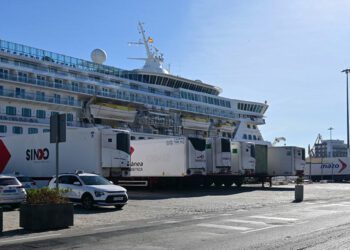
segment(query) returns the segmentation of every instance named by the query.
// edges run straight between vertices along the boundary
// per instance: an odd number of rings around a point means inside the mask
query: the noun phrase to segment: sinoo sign
[[[26,159],[27,161],[36,160],[47,160],[49,157],[49,152],[48,148],[42,148],[44,149],[39,148],[41,149],[27,149],[26,152]]]

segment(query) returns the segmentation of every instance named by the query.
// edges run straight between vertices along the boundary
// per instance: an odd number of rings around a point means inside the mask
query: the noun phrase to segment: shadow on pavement
[[[189,190],[184,189],[182,190],[171,189],[161,190],[151,190],[153,191],[142,189],[134,189],[128,190],[129,200],[157,200],[175,198],[179,198],[213,196],[221,196],[238,194],[247,192],[262,191],[270,192],[283,191],[294,191],[294,187],[277,187],[265,188],[254,186],[256,187],[242,187],[238,188],[238,187],[233,186],[228,188],[226,187],[218,187],[200,188]]]

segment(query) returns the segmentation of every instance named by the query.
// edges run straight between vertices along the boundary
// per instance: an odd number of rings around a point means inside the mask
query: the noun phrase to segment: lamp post
[[[350,156],[349,147],[349,100],[348,83],[348,75],[350,71],[350,69],[345,69],[340,72],[342,72],[346,74],[346,93],[347,105],[346,103],[347,107],[347,156]]]

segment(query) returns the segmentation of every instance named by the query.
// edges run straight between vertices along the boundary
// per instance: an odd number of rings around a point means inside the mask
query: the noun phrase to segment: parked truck
[[[255,145],[251,143],[235,141],[231,141],[230,139],[218,137],[207,138],[206,155],[207,153],[207,175],[205,184],[208,186],[214,183],[216,187],[224,185],[228,187],[232,186],[233,182],[237,186],[241,186],[245,177],[254,173],[255,169]]]
[[[206,173],[206,156],[205,151],[206,143],[206,139],[187,137],[174,137],[170,138],[166,138],[143,140],[131,140],[131,169],[130,176],[126,178],[122,178],[119,182],[120,185],[127,186],[146,186],[153,187],[159,185],[164,185],[168,186],[172,185],[195,184],[201,183]]]
[[[97,173],[109,178],[118,178],[122,176],[128,176],[130,172],[130,135],[128,131],[113,129],[87,128],[79,128],[75,129],[67,130],[66,141],[59,144],[59,173],[71,173],[76,170],[80,170]],[[12,174],[16,172],[39,180],[46,180],[52,177],[56,172],[56,153],[55,144],[50,143],[50,133],[42,133],[42,134],[10,136],[6,137],[0,139],[0,173],[5,174]]]
[[[309,159],[305,165],[305,169],[304,173],[305,177],[310,179],[313,181],[327,180],[338,181],[350,181],[350,157],[328,157],[326,158],[315,158]]]

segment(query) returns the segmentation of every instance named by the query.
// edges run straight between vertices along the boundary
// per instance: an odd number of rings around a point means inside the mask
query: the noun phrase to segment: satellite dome
[[[106,61],[107,57],[107,56],[106,52],[102,49],[97,48],[99,49],[94,49],[91,53],[91,58],[93,62],[98,64],[102,64]]]

